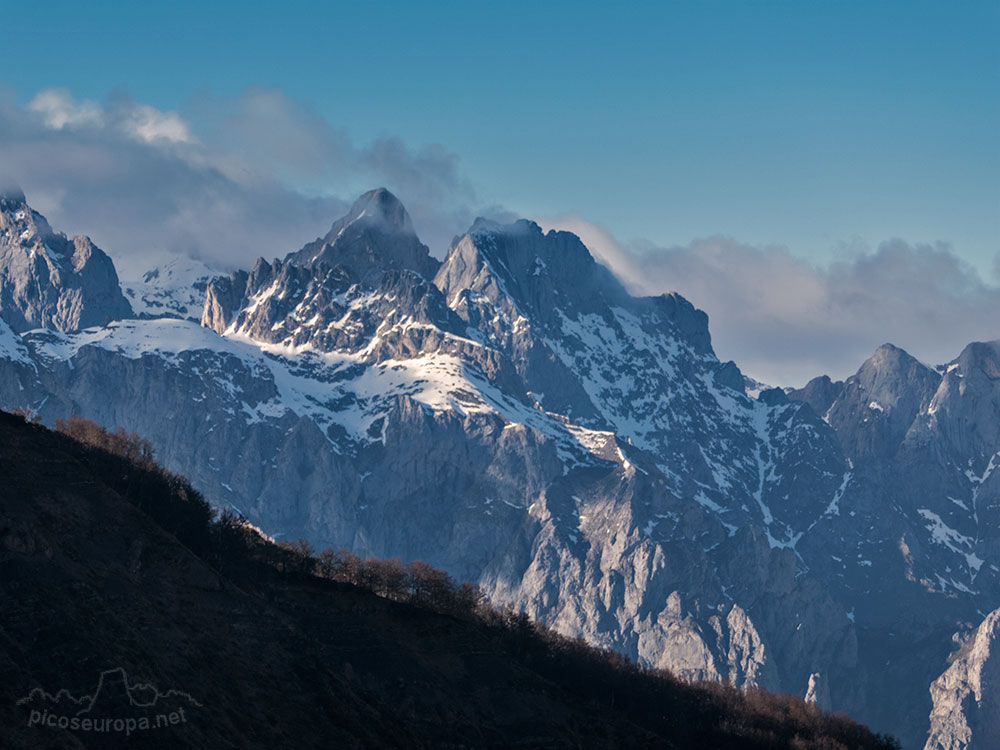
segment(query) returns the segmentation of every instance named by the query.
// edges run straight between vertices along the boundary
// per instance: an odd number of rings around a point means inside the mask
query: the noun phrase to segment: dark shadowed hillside
[[[826,715],[797,699],[679,683],[667,675],[638,672],[629,662],[536,627],[524,617],[483,608],[473,590],[457,588],[425,569],[368,563],[347,576],[343,555],[312,560],[294,549],[273,545],[230,517],[218,520],[186,480],[161,471],[145,444],[132,436],[92,431],[82,422],[68,430],[99,448],[0,412],[0,683],[0,747],[13,748],[531,747],[653,747],[870,748],[894,746],[846,718]],[[408,601],[395,601],[358,586],[314,575],[318,571],[378,586],[386,570],[410,574],[382,593],[396,597],[409,585]],[[76,731],[57,727],[61,717],[78,720]],[[118,721],[129,731],[97,731]],[[422,591],[411,590],[414,579],[427,584]]]

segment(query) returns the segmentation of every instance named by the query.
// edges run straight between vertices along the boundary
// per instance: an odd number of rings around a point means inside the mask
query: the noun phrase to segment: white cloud
[[[153,107],[146,105],[135,105],[120,113],[120,126],[125,133],[137,139],[147,142],[154,142],[160,140],[176,143],[193,143],[195,140],[191,133],[188,124],[175,112],[163,112]]]
[[[646,242],[620,243],[608,232],[576,215],[540,221],[542,225],[577,232],[597,258],[613,269],[633,291],[649,295],[676,290],[709,314],[713,343],[720,358],[735,360],[747,373],[768,383],[798,385],[823,372],[840,379],[854,372],[879,344],[891,341],[931,364],[951,360],[969,341],[1000,339],[1000,288],[985,281],[946,244],[910,244],[898,239],[885,242],[873,250],[865,247],[844,248],[840,261],[820,268],[779,247],[754,247],[726,237],[701,238],[684,247],[658,248]]]
[[[440,256],[452,236],[465,230],[477,213],[509,218],[502,207],[473,211],[476,199],[456,156],[439,145],[416,147],[390,136],[359,144],[312,108],[273,89],[252,88],[235,98],[201,97],[180,112],[163,111],[119,95],[101,103],[73,97],[67,89],[45,89],[22,108],[0,95],[0,184],[17,183],[55,226],[71,233],[85,233],[114,255],[125,276],[134,276],[164,252],[182,253],[227,266],[249,266],[257,256],[279,257],[323,233],[356,194],[380,184],[390,188],[407,204],[421,238]],[[1000,289],[985,281],[945,245],[911,245],[895,239],[876,248],[844,248],[841,261],[819,268],[780,247],[753,247],[725,237],[702,238],[684,247],[658,248],[644,242],[620,243],[607,231],[576,215],[539,222],[574,232],[637,293],[679,292],[709,313],[715,347],[721,358],[735,359],[748,374],[772,383],[798,385],[818,373],[847,376],[880,344],[890,340],[928,362],[948,361],[969,341],[1000,338]]]
[[[461,175],[458,157],[437,144],[415,148],[392,136],[358,144],[309,105],[289,98],[276,89],[250,88],[236,98],[200,97],[181,112],[160,110],[118,94],[102,102],[76,98],[64,87],[41,90],[24,109],[0,96],[0,179],[22,186],[32,204],[48,215],[53,225],[70,233],[86,233],[113,256],[125,275],[133,276],[145,269],[147,259],[178,252],[229,267],[248,266],[259,256],[279,257],[324,233],[357,194],[377,186],[389,187],[406,203],[421,238],[440,254],[455,233],[465,230],[475,216],[473,190]]]
[[[160,140],[177,143],[194,143],[189,126],[178,113],[171,111],[162,111],[148,105],[138,104],[120,96],[111,106],[104,106],[91,100],[74,98],[67,88],[47,88],[37,93],[29,103],[27,109],[39,117],[46,128],[56,130],[89,128],[93,129],[114,128],[122,134],[138,141],[151,142]]]
[[[103,110],[97,103],[89,100],[75,100],[67,88],[48,88],[39,92],[28,105],[28,110],[40,116],[46,127],[57,130],[68,127],[91,126],[102,126],[104,121]]]

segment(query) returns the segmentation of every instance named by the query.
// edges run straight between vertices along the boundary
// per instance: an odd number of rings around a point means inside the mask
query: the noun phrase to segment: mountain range
[[[893,738],[876,735],[847,717],[822,712],[799,698],[706,683],[689,684],[554,633],[512,610],[490,608],[475,589],[421,563],[367,560],[342,552],[314,557],[303,544],[278,545],[231,513],[217,516],[186,479],[159,468],[138,436],[105,431],[82,417],[59,423],[57,432],[0,411],[0,589],[5,605],[0,611],[0,666],[0,742],[6,750],[232,748],[338,747],[359,748],[715,748],[719,750],[891,750],[900,746]]]
[[[991,650],[1000,602],[1000,478],[1000,342],[968,344],[954,361],[932,368],[887,343],[843,383],[820,376],[798,391],[759,387],[713,352],[707,316],[678,294],[636,298],[573,236],[523,220],[503,225],[480,219],[437,260],[418,238],[403,204],[381,188],[365,194],[326,234],[293,253],[225,275],[184,263],[151,271],[141,282],[120,285],[111,260],[87,239],[58,236],[17,192],[0,197],[0,406],[29,408],[45,422],[76,414],[143,434],[168,468],[185,473],[215,506],[234,509],[271,535],[382,557],[425,560],[555,629],[679,675],[797,694],[900,737],[905,747],[990,747],[1000,727]]]

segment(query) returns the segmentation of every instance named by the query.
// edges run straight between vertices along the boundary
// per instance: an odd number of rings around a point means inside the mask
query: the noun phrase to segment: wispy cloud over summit
[[[174,111],[163,112],[151,106],[136,103],[120,96],[107,107],[90,100],[76,100],[67,88],[50,88],[40,91],[26,107],[31,112],[39,115],[44,126],[52,130],[87,128],[113,128],[124,136],[142,142],[166,141],[176,143],[195,143],[188,124]]]
[[[40,90],[23,106],[0,94],[0,186],[18,184],[31,202],[66,232],[87,234],[114,256],[123,278],[135,278],[166,254],[188,255],[222,267],[248,266],[258,256],[280,256],[323,234],[359,192],[386,185],[404,201],[420,236],[436,255],[479,214],[514,219],[503,206],[483,208],[457,154],[438,144],[414,145],[392,134],[361,142],[310,105],[273,88],[249,87],[236,97],[197,96],[178,109],[159,109],[117,92],[100,101],[76,97],[65,87]],[[895,239],[876,246],[844,246],[836,263],[818,266],[783,246],[757,246],[719,235],[668,248],[645,242],[622,243],[605,230],[577,215],[540,222],[578,233],[596,254],[638,292],[678,291],[708,312],[718,355],[735,360],[750,374],[773,383],[795,385],[818,373],[846,376],[880,344],[890,340],[931,363],[951,359],[968,340],[1000,338],[1000,289],[969,265],[947,244],[914,244]]]
[[[913,244],[896,238],[882,243],[873,249],[863,244],[842,247],[839,260],[826,266],[815,265],[778,246],[756,247],[723,236],[700,239],[683,246],[663,248],[645,242],[621,243],[606,230],[576,215],[542,221],[544,225],[576,232],[600,260],[613,269],[635,291],[647,294],[678,291],[709,314],[713,342],[720,358],[735,360],[747,373],[776,385],[802,385],[808,378],[824,373],[841,378],[853,372],[880,344],[890,341],[932,364],[951,360],[968,341],[1000,339],[1000,288],[984,279],[945,243]]]
[[[253,87],[234,98],[200,97],[185,113],[161,110],[117,93],[102,102],[76,98],[64,87],[40,90],[25,107],[0,100],[0,178],[23,187],[31,201],[69,231],[89,234],[116,257],[128,276],[143,270],[149,260],[165,253],[189,255],[226,266],[247,264],[259,255],[272,256],[292,250],[325,231],[356,193],[376,185],[388,185],[405,201],[423,238],[434,246],[443,246],[474,217],[475,193],[461,174],[458,157],[436,143],[416,148],[391,135],[360,145],[306,104],[291,99],[278,90]]]

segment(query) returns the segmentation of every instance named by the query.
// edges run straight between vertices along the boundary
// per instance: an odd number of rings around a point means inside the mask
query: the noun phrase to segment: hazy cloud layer
[[[184,254],[227,267],[248,266],[257,256],[279,257],[325,232],[359,192],[383,184],[406,203],[421,238],[440,256],[453,236],[467,229],[476,213],[507,220],[514,218],[500,206],[474,210],[477,200],[456,156],[437,144],[415,148],[396,137],[382,137],[361,145],[310,107],[272,89],[251,88],[235,99],[201,96],[180,112],[161,111],[117,93],[100,102],[77,99],[66,89],[41,90],[24,108],[0,92],[0,184],[19,183],[33,205],[69,234],[86,233],[114,256],[123,278],[134,278],[166,254]],[[659,248],[640,242],[624,244],[580,217],[566,216],[539,223],[573,231],[638,293],[680,292],[709,313],[713,338],[719,357],[736,360],[747,373],[771,383],[798,385],[819,372],[841,377],[851,373],[879,344],[891,340],[930,364],[950,360],[968,341],[1000,338],[1000,288],[986,282],[945,245],[910,245],[897,239],[872,248],[845,248],[841,261],[820,269],[778,247],[752,247],[724,237],[701,239],[685,247]]]
[[[440,254],[454,234],[465,229],[474,217],[475,194],[462,177],[457,157],[436,144],[415,149],[396,138],[382,138],[360,146],[310,107],[272,89],[250,89],[234,100],[202,97],[191,104],[189,114],[161,111],[116,94],[101,102],[77,99],[66,89],[49,89],[39,92],[25,108],[0,98],[0,181],[21,185],[32,204],[67,234],[86,233],[115,257],[124,277],[134,276],[164,255],[179,253],[226,266],[246,266],[259,256],[278,257],[325,232],[358,193],[383,184],[398,194],[410,211],[421,238]]]
[[[875,248],[844,248],[842,260],[820,269],[778,247],[754,247],[723,237],[704,238],[684,247],[660,248],[639,242],[626,245],[615,240],[609,233],[579,217],[568,216],[539,223],[578,233],[598,258],[615,270],[634,291],[649,294],[678,291],[709,314],[713,343],[720,358],[735,360],[747,374],[777,385],[797,385],[822,372],[841,378],[853,373],[878,345],[890,341],[931,365],[951,360],[970,341],[1000,339],[1000,288],[986,282],[945,244],[912,245],[900,240],[890,240]]]

